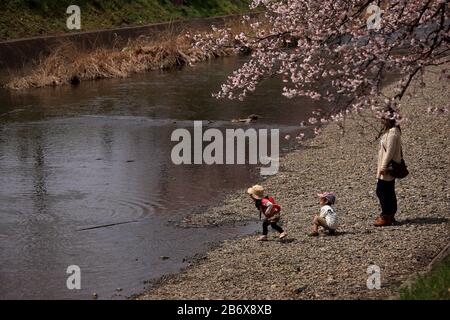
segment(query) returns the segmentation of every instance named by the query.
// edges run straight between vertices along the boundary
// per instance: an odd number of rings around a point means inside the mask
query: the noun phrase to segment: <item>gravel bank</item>
[[[333,124],[326,127],[321,136],[304,143],[304,148],[283,157],[279,174],[261,182],[283,206],[283,223],[289,233],[287,240],[280,243],[273,232],[269,233],[270,241],[263,243],[255,241],[255,236],[226,241],[192,266],[175,277],[169,277],[136,299],[369,299],[386,298],[395,294],[396,288],[413,273],[423,271],[433,258],[450,240],[450,217],[449,158],[450,130],[448,113],[437,116],[425,113],[428,107],[445,107],[450,102],[448,80],[444,84],[438,77],[439,69],[432,69],[437,73],[427,72],[425,76],[426,87],[404,98],[402,105],[403,114],[410,120],[402,126],[405,158],[411,173],[409,177],[396,183],[399,201],[398,226],[375,228],[372,224],[378,213],[378,203],[375,193],[375,176],[378,141],[374,141],[375,132],[358,118],[348,119],[346,133],[342,136],[337,125]],[[245,193],[244,188],[226,199],[222,205],[191,216],[182,223],[185,225],[196,226],[246,220],[256,217],[257,213]],[[334,237],[309,238],[305,234],[310,231],[312,214],[319,210],[316,193],[323,190],[334,191],[337,196],[336,210],[342,220],[339,234]],[[381,290],[367,290],[367,266],[375,264],[381,268]]]

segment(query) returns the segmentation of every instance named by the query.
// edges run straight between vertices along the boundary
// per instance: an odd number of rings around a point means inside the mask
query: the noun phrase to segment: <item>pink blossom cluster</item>
[[[242,99],[253,92],[262,80],[276,76],[283,82],[282,94],[288,98],[302,96],[322,101],[327,112],[313,116],[307,121],[313,125],[342,120],[350,112],[373,111],[375,116],[382,117],[387,107],[394,110],[395,119],[400,121],[400,101],[414,78],[422,74],[426,66],[449,63],[449,35],[448,0],[381,0],[377,1],[355,0],[253,0],[250,8],[263,8],[267,23],[251,22],[248,16],[241,21],[250,25],[252,31],[232,36],[229,29],[214,29],[211,34],[195,36],[196,45],[207,51],[223,46],[233,47],[237,50],[248,47],[252,52],[249,60],[231,74],[215,96],[219,98]],[[393,94],[384,100],[378,98],[387,76],[395,72],[400,76]],[[370,14],[367,10],[372,3],[380,7],[380,29],[374,30],[367,27]],[[317,127],[315,134],[321,133]]]

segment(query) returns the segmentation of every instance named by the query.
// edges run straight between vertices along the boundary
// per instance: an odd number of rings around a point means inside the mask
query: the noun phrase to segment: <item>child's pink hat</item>
[[[324,198],[328,200],[330,204],[334,204],[336,200],[336,198],[334,194],[330,192],[322,192],[324,193],[320,193],[316,194],[321,198]]]

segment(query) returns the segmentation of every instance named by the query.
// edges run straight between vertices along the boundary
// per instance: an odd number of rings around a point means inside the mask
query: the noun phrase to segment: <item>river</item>
[[[252,233],[260,227],[255,221],[240,225],[209,228],[180,228],[175,224],[196,207],[218,204],[227,192],[248,186],[260,179],[255,165],[174,165],[169,157],[174,143],[169,139],[175,128],[193,128],[193,120],[204,120],[209,127],[228,128],[280,128],[282,138],[287,132],[298,132],[299,123],[307,118],[312,110],[321,105],[305,99],[289,100],[281,96],[279,83],[273,79],[263,84],[260,90],[243,102],[217,100],[211,97],[229,73],[245,60],[241,56],[221,59],[169,72],[152,72],[130,78],[85,82],[76,87],[68,86],[17,91],[0,91],[0,299],[91,299],[94,292],[102,299],[122,299],[145,290],[145,281],[180,271],[188,263],[185,258],[206,251],[213,242]],[[81,269],[81,290],[68,290],[66,268],[75,264]],[[230,119],[244,117],[250,114],[257,114],[263,117],[254,124],[232,124]],[[283,140],[282,148],[285,152],[295,145],[295,139]]]

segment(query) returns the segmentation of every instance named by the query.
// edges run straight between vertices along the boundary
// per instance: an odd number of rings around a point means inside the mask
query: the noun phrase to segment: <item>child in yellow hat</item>
[[[263,223],[263,234],[257,239],[260,241],[267,241],[268,228],[269,224],[272,228],[280,233],[279,238],[281,239],[286,238],[287,234],[277,223],[280,219],[281,206],[275,203],[273,197],[264,195],[264,188],[260,185],[255,185],[250,188],[248,188],[247,192],[254,201],[256,208],[259,210],[261,218],[261,214],[265,216]]]

